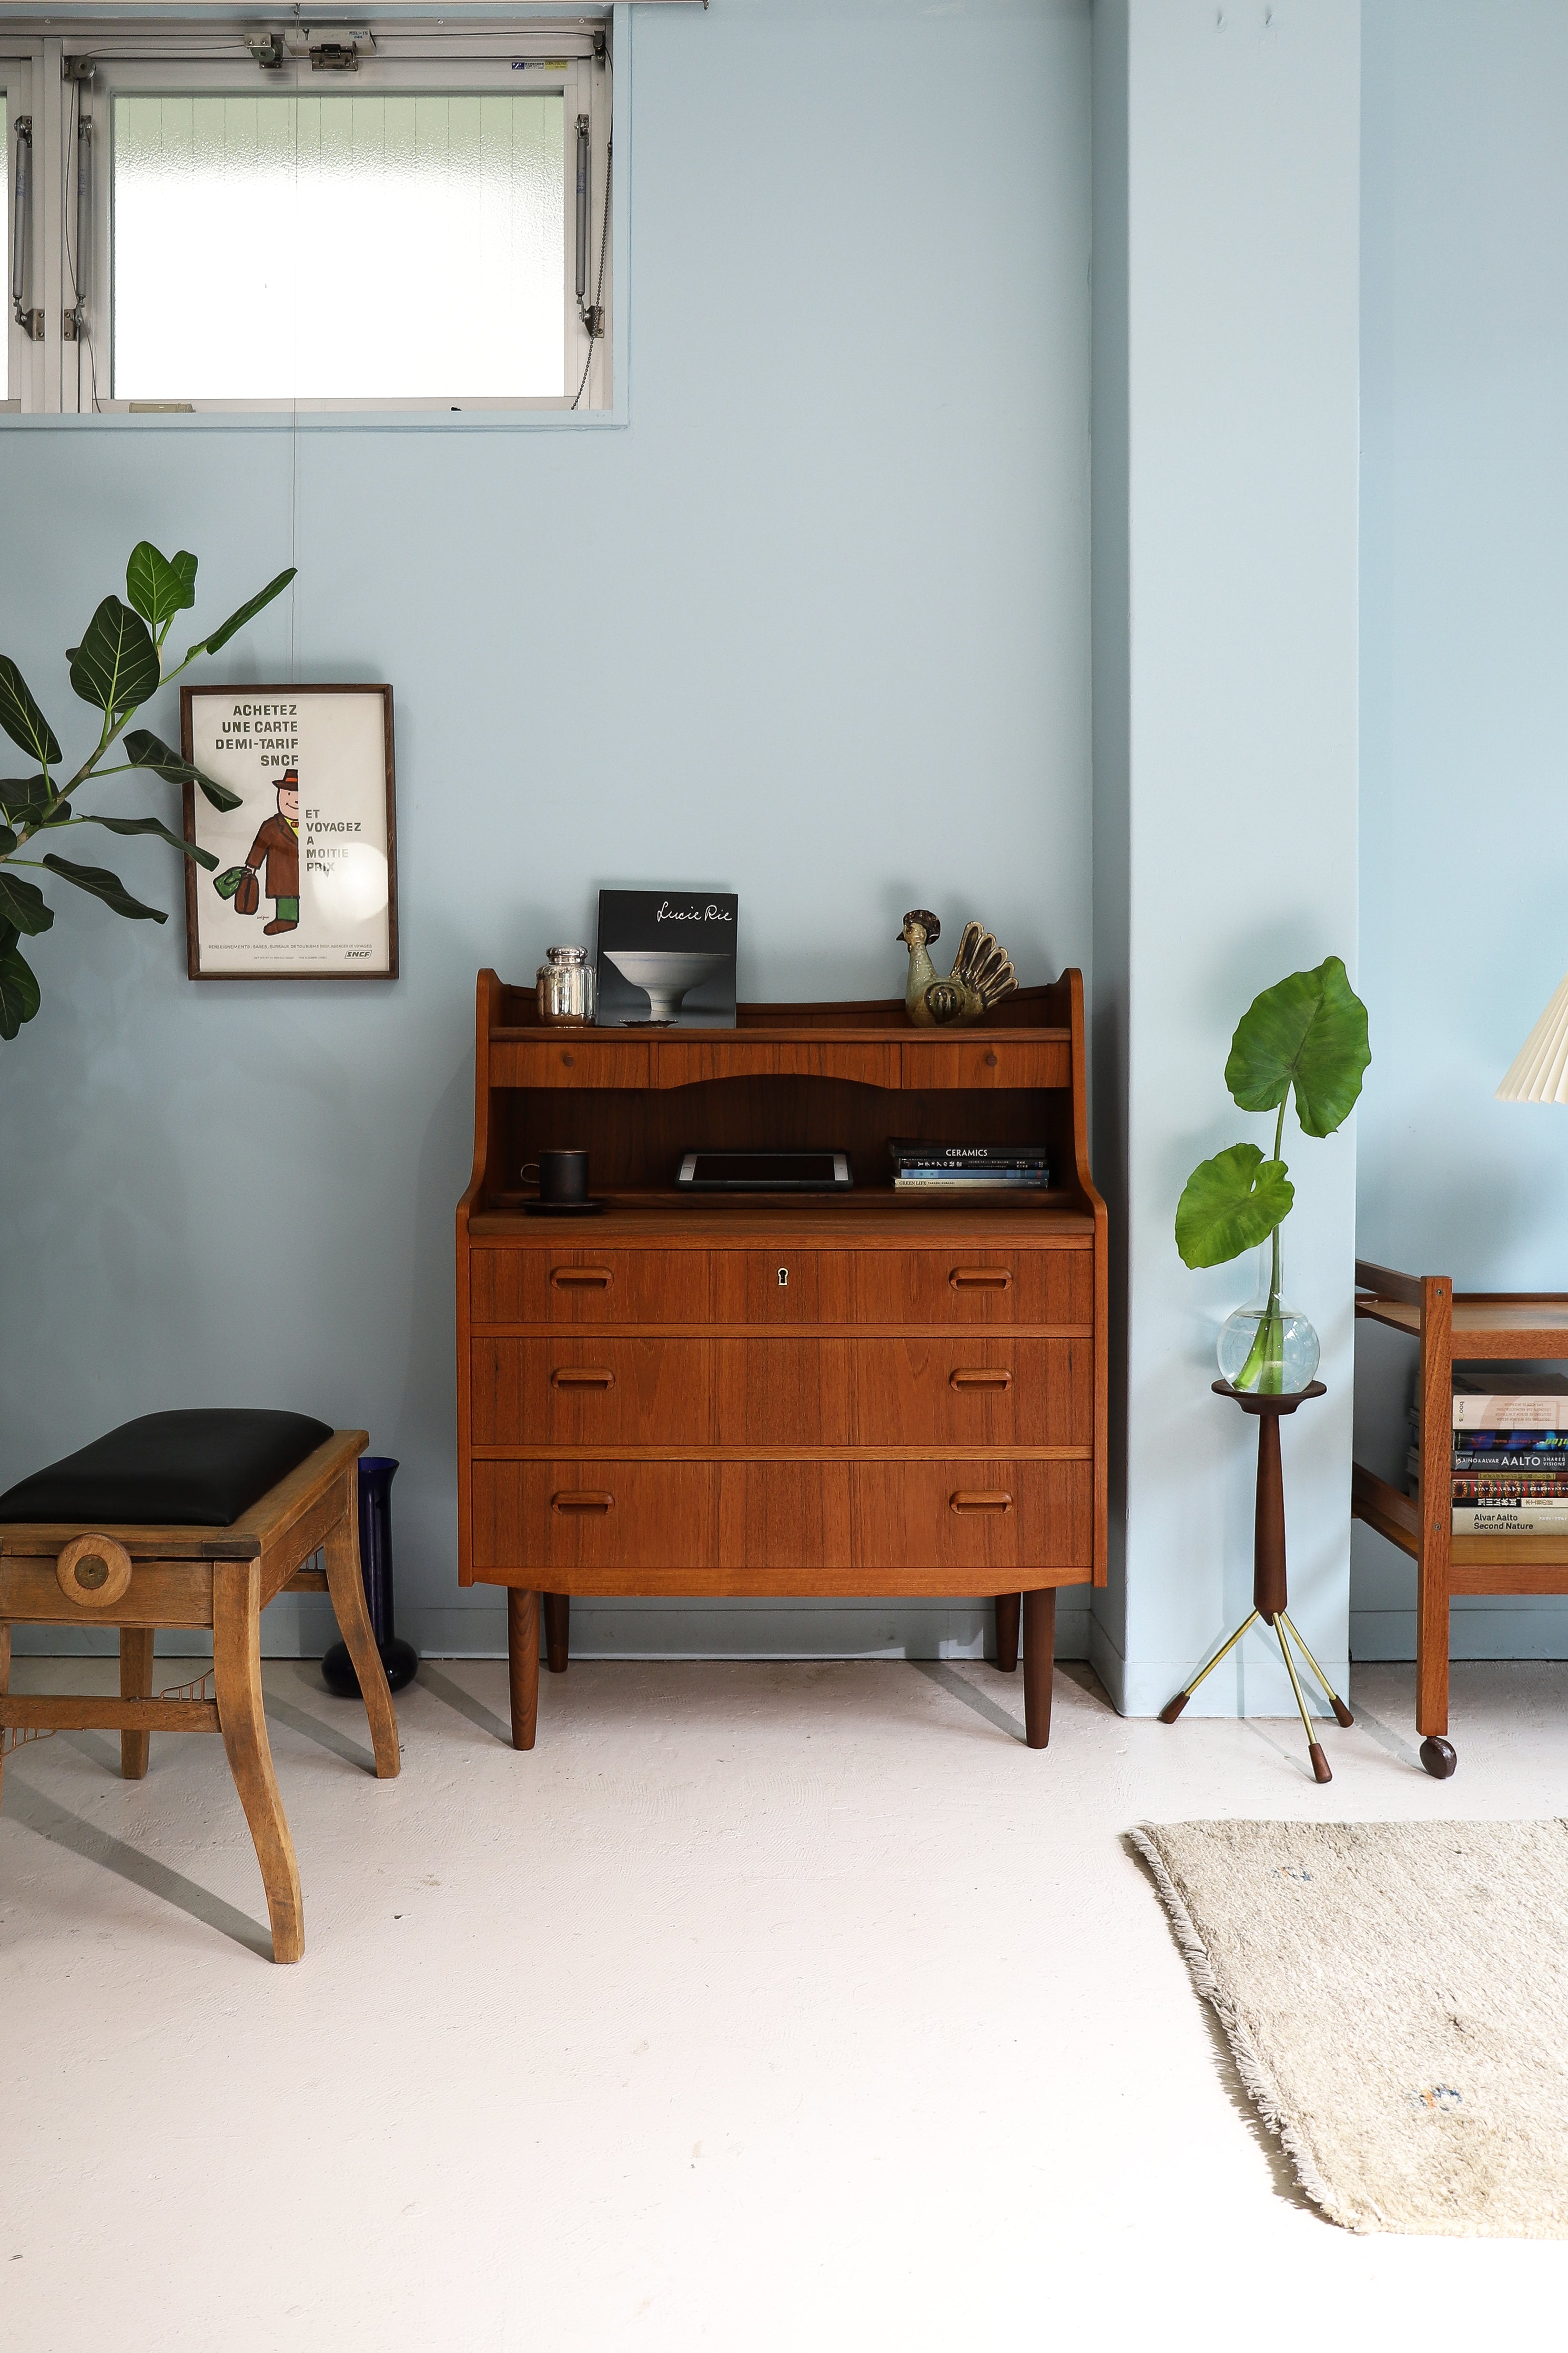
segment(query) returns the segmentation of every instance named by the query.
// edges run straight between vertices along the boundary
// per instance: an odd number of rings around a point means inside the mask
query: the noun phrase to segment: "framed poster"
[[[390,685],[261,685],[182,688],[182,754],[202,776],[238,797],[237,807],[219,810],[190,778],[184,785],[184,836],[218,860],[212,871],[185,860],[188,974],[193,978],[396,977],[398,969],[393,707]]]

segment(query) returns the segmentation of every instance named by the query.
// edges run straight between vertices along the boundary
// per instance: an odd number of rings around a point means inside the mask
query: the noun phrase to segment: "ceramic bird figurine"
[[[940,938],[941,925],[935,914],[924,909],[908,912],[900,938],[909,950],[910,966],[905,1006],[911,1022],[923,1027],[977,1021],[1017,986],[1013,964],[994,935],[972,920],[964,928],[951,975],[945,980],[937,976],[927,948]]]

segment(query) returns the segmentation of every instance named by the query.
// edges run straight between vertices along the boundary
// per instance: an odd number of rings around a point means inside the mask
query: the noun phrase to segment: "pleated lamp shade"
[[[1568,1103],[1568,979],[1565,976],[1494,1093],[1499,1100]]]

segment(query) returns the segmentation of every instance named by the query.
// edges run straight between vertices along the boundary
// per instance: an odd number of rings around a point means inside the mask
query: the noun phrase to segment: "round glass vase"
[[[1316,1375],[1320,1356],[1320,1339],[1310,1321],[1284,1302],[1279,1231],[1259,1249],[1259,1285],[1254,1300],[1233,1313],[1220,1328],[1216,1356],[1222,1377],[1237,1389],[1272,1395],[1295,1394],[1306,1388]]]

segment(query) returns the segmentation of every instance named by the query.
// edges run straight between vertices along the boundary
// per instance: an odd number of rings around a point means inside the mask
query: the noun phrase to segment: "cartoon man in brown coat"
[[[267,937],[287,933],[298,926],[300,901],[299,858],[299,781],[296,768],[286,769],[277,785],[277,812],[263,822],[245,860],[246,869],[253,874],[265,863],[264,894],[274,902],[274,919],[263,926]]]

